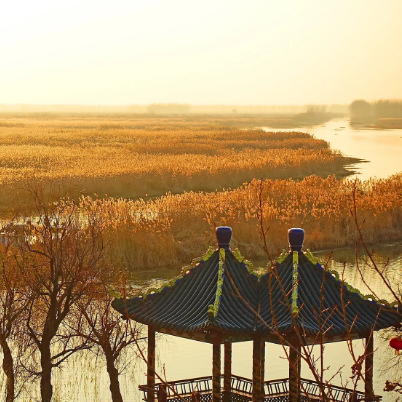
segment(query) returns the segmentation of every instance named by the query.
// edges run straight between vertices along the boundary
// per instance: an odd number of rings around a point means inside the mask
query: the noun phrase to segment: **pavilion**
[[[304,231],[300,229],[289,229],[290,252],[284,252],[265,274],[259,276],[250,269],[238,250],[230,251],[232,231],[230,227],[218,227],[217,232],[218,250],[210,249],[205,256],[194,262],[191,267],[184,268],[182,274],[160,289],[156,289],[129,299],[120,298],[113,301],[112,306],[125,317],[148,325],[148,373],[146,386],[140,386],[148,402],[172,400],[225,402],[234,401],[274,401],[327,400],[342,401],[363,399],[368,400],[378,400],[373,391],[373,331],[399,325],[402,321],[402,316],[396,307],[390,306],[385,300],[377,300],[374,295],[365,296],[341,280],[336,273],[323,268],[309,251],[303,252]],[[300,378],[301,348],[311,345],[350,340],[365,339],[365,367],[362,371],[365,378],[365,393]],[[155,384],[155,331],[212,344],[212,376],[193,379],[185,379],[165,384]],[[266,341],[288,346],[289,379],[265,381],[264,374]],[[234,375],[231,368],[232,342],[253,341],[253,374],[251,380]],[[221,373],[221,348],[224,344],[224,374]],[[198,392],[198,399],[193,395]]]

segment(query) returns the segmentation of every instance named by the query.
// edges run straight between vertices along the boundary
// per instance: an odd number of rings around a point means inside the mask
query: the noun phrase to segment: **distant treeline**
[[[70,113],[119,114],[158,114],[162,115],[175,114],[204,114],[208,115],[213,114],[255,114],[286,115],[305,113],[320,113],[327,112],[335,114],[349,114],[348,105],[332,104],[334,105],[195,105],[175,103],[155,103],[148,105],[40,105],[18,104],[12,105],[0,104],[0,113]]]
[[[351,121],[353,123],[368,123],[375,124],[382,127],[397,128],[397,126],[402,125],[402,99],[386,99],[370,102],[363,100],[356,100],[350,104],[349,109],[350,109]]]
[[[232,114],[288,114],[286,115],[305,113],[326,113],[324,112],[347,114],[348,112],[348,105],[320,105],[316,104],[302,105],[201,105],[179,104],[175,103],[167,104],[160,104],[152,104],[148,106],[148,112],[156,114]]]

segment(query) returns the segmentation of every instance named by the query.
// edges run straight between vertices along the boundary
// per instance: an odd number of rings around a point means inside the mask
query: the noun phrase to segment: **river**
[[[329,143],[332,149],[341,151],[345,156],[359,158],[367,162],[357,164],[353,166],[353,170],[357,170],[357,177],[363,180],[373,177],[382,178],[386,178],[394,174],[402,171],[402,129],[386,130],[364,128],[363,126],[352,127],[347,120],[331,120],[324,125],[318,126],[296,128],[290,131],[302,131],[312,134],[317,138],[325,140]],[[267,131],[289,131],[288,129],[281,129],[263,128]]]

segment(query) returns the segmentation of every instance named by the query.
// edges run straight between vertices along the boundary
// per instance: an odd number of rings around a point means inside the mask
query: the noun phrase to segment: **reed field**
[[[75,115],[33,114],[4,116],[0,120],[0,179],[3,187],[1,208],[3,215],[20,212],[29,215],[36,207],[29,201],[32,191],[41,190],[46,200],[52,202],[64,197],[79,200],[81,214],[97,216],[104,226],[104,233],[111,250],[111,257],[117,266],[134,271],[185,263],[214,243],[214,226],[229,225],[234,228],[234,246],[239,245],[246,255],[257,258],[264,257],[259,228],[260,200],[264,225],[269,228],[269,245],[272,255],[287,245],[287,228],[303,226],[307,233],[307,241],[317,249],[352,245],[356,238],[355,225],[350,215],[352,182],[337,179],[347,174],[343,164],[351,161],[328,147],[327,143],[303,132],[268,132],[258,129],[242,129],[228,125],[228,116],[179,116]],[[362,218],[366,219],[366,240],[370,242],[401,239],[401,176],[394,176],[389,179],[357,183],[357,207]]]
[[[180,193],[187,191],[212,191],[232,187],[237,187],[254,178],[301,178],[313,174],[324,176],[335,173],[341,176],[349,174],[343,166],[351,161],[329,148],[327,143],[302,132],[268,132],[258,129],[243,129],[233,126],[245,122],[256,126],[262,123],[260,117],[241,117],[183,116],[157,117],[149,115],[130,116],[124,115],[67,115],[34,114],[30,115],[0,115],[0,181],[2,188],[1,213],[8,213],[11,206],[19,205],[23,209],[27,199],[23,189],[36,184],[49,189],[55,202],[60,196],[94,195],[132,198],[160,196],[167,192]]]
[[[115,264],[133,271],[147,269],[151,270],[172,265],[189,263],[194,256],[202,255],[210,245],[215,245],[214,228],[218,225],[232,226],[234,235],[232,246],[239,247],[245,256],[257,259],[266,257],[261,237],[260,218],[262,210],[263,226],[267,231],[267,240],[270,253],[273,259],[278,252],[287,247],[287,230],[292,227],[303,227],[306,232],[305,247],[315,250],[336,248],[345,246],[354,247],[358,235],[351,211],[356,206],[358,213],[358,223],[362,224],[364,238],[367,243],[393,241],[402,239],[402,175],[396,175],[387,179],[362,181],[340,181],[333,176],[326,178],[311,176],[299,181],[289,180],[255,180],[237,189],[211,193],[193,192],[176,195],[171,194],[152,200],[142,200],[132,201],[112,198],[104,199],[82,198],[80,205],[81,211],[84,215],[101,217],[105,236],[110,245],[111,257]]]
[[[378,120],[377,125],[379,128],[384,129],[398,129],[402,128],[402,118],[382,118]]]

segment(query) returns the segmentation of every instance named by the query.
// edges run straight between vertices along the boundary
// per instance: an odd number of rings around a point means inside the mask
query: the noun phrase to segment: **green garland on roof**
[[[289,254],[289,252],[288,252],[284,249],[283,249],[280,255],[277,260],[278,265],[279,264],[283,263],[285,259],[286,259]]]
[[[207,251],[202,257],[201,259],[205,262],[206,261],[213,255],[216,250],[214,247],[210,246],[209,247]]]
[[[367,295],[362,294],[360,290],[343,281],[342,283],[346,286],[347,290],[358,295],[364,300],[372,301],[378,304],[380,304],[387,307],[393,307],[397,305],[399,305],[398,304],[397,300],[391,303],[385,299],[380,299],[373,294],[365,294]],[[329,271],[333,273],[337,271]],[[339,275],[338,273],[338,277],[339,279]]]
[[[170,288],[176,285],[177,281],[183,278],[199,265],[200,262],[202,261],[206,262],[214,253],[216,251],[213,247],[209,247],[207,251],[202,257],[193,259],[191,264],[182,268],[182,273],[175,277],[162,287],[158,288],[151,288],[144,292],[138,294],[134,297],[142,298],[146,298],[148,295],[163,292],[161,291],[167,288]]]
[[[237,247],[236,249],[232,251],[232,253],[236,259],[239,263],[242,263],[245,259],[241,254],[240,250]]]
[[[307,250],[304,254],[311,263],[315,265],[318,264],[318,260],[314,257],[310,250],[311,249],[307,249]]]
[[[250,261],[245,259],[241,254],[238,248],[231,252],[239,263],[244,263],[248,272],[252,275],[256,277],[259,281],[266,273],[267,272],[262,272],[260,273],[255,271],[253,265]],[[271,267],[271,265],[268,269],[268,272]]]
[[[241,254],[239,249],[237,247],[232,253],[236,259],[239,263],[244,263],[249,273],[254,273],[253,270],[253,265],[250,261],[245,259]]]
[[[293,255],[293,289],[291,297],[292,299],[291,305],[292,309],[292,313],[296,315],[299,311],[299,308],[297,303],[298,293],[298,252],[294,250]]]
[[[226,249],[223,248],[219,249],[219,265],[216,295],[215,298],[214,304],[209,305],[208,308],[208,314],[211,318],[215,318],[217,316],[219,308],[221,295],[222,295],[223,277],[224,270],[225,254],[225,250]]]
[[[391,306],[391,307],[395,305],[395,302],[391,303],[384,299],[380,299],[375,296],[376,295],[371,294],[363,295],[359,289],[355,288],[348,283],[340,280],[339,273],[335,270],[331,270],[327,269],[327,270],[337,281],[342,283],[346,286],[347,290],[358,295],[364,300],[374,301],[375,302],[379,304],[387,306]],[[314,257],[309,249],[305,252],[305,256],[307,257],[309,261],[315,265],[319,264],[318,263],[318,260]]]

